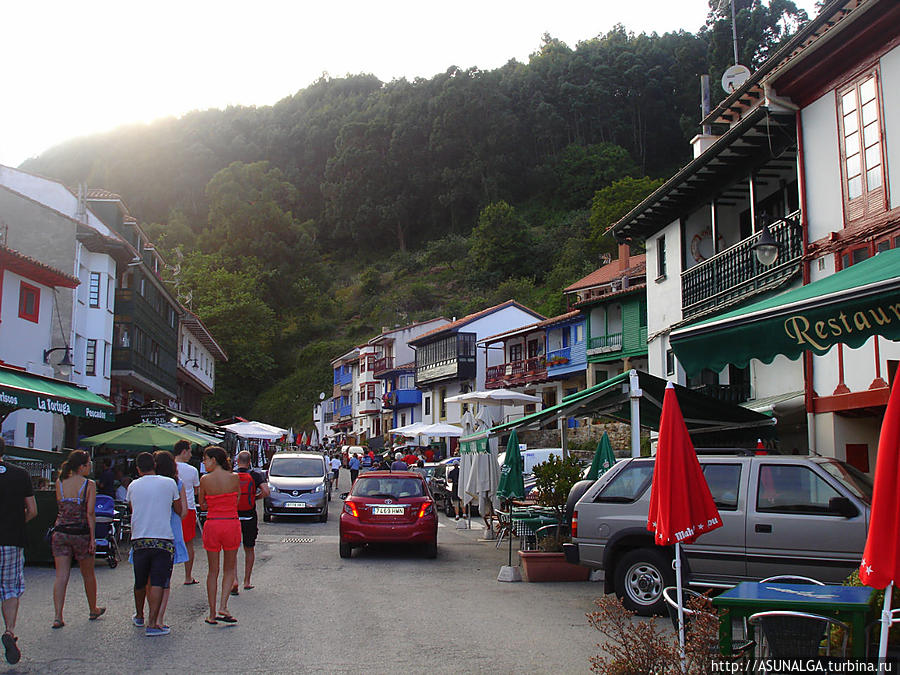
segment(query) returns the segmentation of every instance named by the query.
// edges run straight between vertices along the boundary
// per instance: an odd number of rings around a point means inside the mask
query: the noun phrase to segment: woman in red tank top
[[[227,605],[230,590],[235,582],[237,552],[241,542],[241,532],[237,511],[239,492],[239,477],[233,473],[224,450],[216,445],[205,448],[203,459],[207,473],[200,479],[198,494],[200,508],[207,512],[203,533],[203,545],[208,558],[207,590],[210,615],[204,620],[209,624],[216,624],[220,621],[236,624],[236,619],[228,612]],[[219,608],[216,612],[216,600],[221,550],[223,555],[221,591]]]

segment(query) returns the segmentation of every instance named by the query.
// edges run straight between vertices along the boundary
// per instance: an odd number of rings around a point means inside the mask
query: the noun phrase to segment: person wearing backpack
[[[270,496],[270,491],[263,475],[258,469],[251,468],[251,454],[246,451],[242,451],[237,454],[236,470],[240,483],[238,502],[238,517],[240,522],[245,560],[243,588],[247,590],[252,589],[251,578],[252,569],[255,561],[255,544],[258,533],[258,518],[256,506],[256,500]],[[239,595],[239,587],[236,579],[230,594]]]

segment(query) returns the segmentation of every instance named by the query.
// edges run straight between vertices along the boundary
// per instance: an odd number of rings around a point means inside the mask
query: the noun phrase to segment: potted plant
[[[534,490],[539,504],[552,509],[556,520],[555,524],[541,529],[542,535],[537,541],[538,551],[519,551],[526,578],[529,582],[542,581],[583,581],[588,579],[590,570],[586,567],[569,563],[565,560],[562,544],[570,540],[569,525],[565,521],[565,508],[569,493],[574,484],[580,479],[581,468],[576,458],[572,457],[562,458],[551,455],[548,460],[533,467],[536,481]]]

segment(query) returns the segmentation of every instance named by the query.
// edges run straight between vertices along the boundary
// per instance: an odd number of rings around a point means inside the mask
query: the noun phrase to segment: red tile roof
[[[565,288],[563,292],[571,292],[582,289],[611,283],[613,280],[628,276],[634,276],[645,274],[646,268],[646,254],[630,255],[629,266],[625,269],[620,269],[620,260],[614,260]]]
[[[408,344],[417,344],[425,341],[430,337],[446,332],[452,332],[471,322],[495,312],[510,307],[516,307],[535,316],[543,321],[544,317],[538,313],[513,300],[508,301],[463,317],[418,336],[414,339],[408,341]]]
[[[15,273],[47,286],[53,287],[76,288],[80,283],[79,279],[54,268],[4,245],[0,245],[0,268],[8,269]]]
[[[641,283],[628,287],[628,288],[604,294],[600,296],[589,298],[580,302],[574,303],[575,307],[584,308],[616,298],[637,292],[638,291],[644,291],[646,288],[646,283]]]
[[[518,328],[494,335],[479,341],[479,343],[486,344],[493,341],[497,341],[501,338],[514,336],[542,328],[544,328],[573,319],[581,315],[580,310],[574,310],[564,314]]]

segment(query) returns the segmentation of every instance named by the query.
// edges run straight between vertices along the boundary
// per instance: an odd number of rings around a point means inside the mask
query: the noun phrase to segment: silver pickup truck
[[[698,452],[700,463],[724,525],[683,548],[685,577],[694,586],[723,587],[780,574],[798,574],[838,583],[859,565],[865,543],[872,495],[872,479],[842,461],[818,456],[774,456],[702,455]],[[663,588],[674,584],[673,548],[656,546],[646,527],[654,458],[638,458],[622,460],[584,492],[573,508],[572,543],[565,545],[567,561],[605,570],[606,593],[615,591],[627,607],[643,615],[664,612]]]

